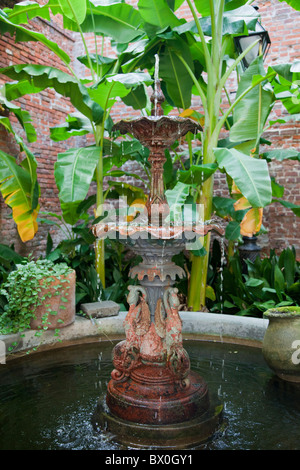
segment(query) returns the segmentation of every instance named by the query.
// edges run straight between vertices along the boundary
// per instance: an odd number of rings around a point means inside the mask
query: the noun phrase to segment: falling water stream
[[[159,58],[158,54],[155,54],[155,63],[154,82],[154,115],[156,118],[157,114],[157,107],[158,101],[157,96],[158,90],[157,86],[159,79]]]

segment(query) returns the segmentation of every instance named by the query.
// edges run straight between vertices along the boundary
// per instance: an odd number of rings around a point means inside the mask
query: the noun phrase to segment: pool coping
[[[60,333],[57,337],[54,330],[48,330],[43,332],[41,336],[36,336],[36,330],[26,330],[26,332],[9,335],[0,335],[0,344],[4,344],[6,350],[5,359],[12,359],[30,351],[39,351],[52,348],[59,348],[81,343],[94,342],[105,340],[118,340],[124,338],[124,331],[123,322],[127,312],[120,312],[119,315],[95,319],[91,319],[80,316],[76,316],[73,324],[60,329]],[[188,339],[221,342],[226,342],[234,344],[242,344],[255,347],[262,347],[263,339],[269,320],[260,318],[214,313],[181,311],[180,314],[182,321],[182,331],[183,339]]]

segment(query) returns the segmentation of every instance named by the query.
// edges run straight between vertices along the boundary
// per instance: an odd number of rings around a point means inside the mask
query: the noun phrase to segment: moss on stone
[[[271,318],[269,317],[277,318],[300,317],[300,306],[286,306],[282,307],[277,307],[270,309],[269,309],[265,312],[264,313],[264,318]]]

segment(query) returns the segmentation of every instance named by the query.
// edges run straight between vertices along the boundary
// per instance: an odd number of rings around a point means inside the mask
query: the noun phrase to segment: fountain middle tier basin
[[[121,134],[126,134],[128,133],[134,135],[141,143],[147,147],[154,146],[158,144],[164,148],[170,147],[174,142],[176,140],[190,132],[194,134],[201,131],[202,127],[193,120],[189,118],[183,118],[179,116],[148,116],[146,117],[141,117],[134,119],[121,120],[113,126],[113,130],[119,130]]]
[[[95,225],[93,229],[94,235],[98,238],[103,238],[107,237],[117,239],[122,242],[133,244],[136,239],[147,240],[149,243],[156,240],[165,241],[166,243],[181,242],[182,245],[202,236],[204,236],[211,231],[215,231],[221,235],[224,235],[224,230],[217,223],[205,224],[206,223],[190,225],[173,225],[169,226],[150,224],[146,222],[137,224],[124,222],[117,223],[113,222],[106,223],[99,223]]]
[[[163,282],[167,280],[175,281],[177,276],[180,280],[185,277],[186,273],[181,267],[176,265],[172,260],[173,256],[180,253],[185,249],[192,249],[199,239],[210,231],[214,231],[223,236],[224,230],[216,223],[188,225],[160,226],[148,224],[120,223],[109,222],[111,223],[99,223],[94,226],[94,235],[99,239],[107,237],[118,240],[122,243],[131,247],[134,253],[142,257],[143,261],[137,266],[132,267],[130,271],[130,278],[136,278],[141,281],[147,278],[150,282],[158,278]]]

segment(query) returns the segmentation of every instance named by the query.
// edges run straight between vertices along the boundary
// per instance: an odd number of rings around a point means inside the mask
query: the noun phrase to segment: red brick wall
[[[20,104],[30,112],[38,133],[38,141],[30,147],[36,153],[39,165],[38,174],[41,190],[41,201],[42,209],[52,211],[57,210],[58,205],[56,188],[53,175],[53,166],[58,152],[75,145],[73,140],[55,144],[49,137],[49,127],[62,123],[71,108],[68,100],[60,97],[51,89],[35,95],[20,99]],[[269,32],[272,43],[270,51],[266,59],[266,65],[288,62],[300,57],[300,14],[287,5],[276,0],[267,1],[259,0],[256,3],[262,18],[262,23]],[[292,244],[300,251],[299,236],[300,220],[289,210],[276,203],[264,210],[263,224],[269,229],[269,233],[261,237],[260,242],[263,247],[281,249]],[[16,44],[8,34],[0,40],[0,66],[31,61],[38,63],[54,65],[63,69],[63,65],[57,64],[56,58],[44,48],[36,43]],[[276,177],[279,184],[283,184],[285,188],[284,199],[300,205],[300,162],[288,161],[283,163],[276,162],[270,165],[271,175]],[[41,226],[35,239],[24,246],[19,240],[14,223],[9,217],[10,212],[4,204],[0,202],[0,242],[10,243],[15,239],[17,247],[27,251],[43,250],[45,243],[45,235],[50,227]],[[33,20],[32,25],[56,42],[74,58],[74,67],[79,67],[76,57],[82,53],[79,41],[61,29],[59,18],[55,17],[50,23],[39,19]],[[272,148],[285,147],[295,147],[299,152],[299,122],[273,126],[263,136],[272,141]],[[14,146],[10,137],[0,128],[0,148],[14,155],[18,155],[18,149]],[[121,105],[115,105],[112,116],[117,120],[121,114],[130,116],[137,114],[132,109]],[[223,177],[216,179],[216,194],[226,194]],[[179,11],[182,17],[190,18],[187,5],[185,2]],[[109,40],[105,40],[104,55],[112,55]],[[274,116],[278,117],[286,112],[278,105],[274,110]],[[90,51],[94,48],[94,37],[89,41]],[[131,4],[136,4],[136,0],[132,0]],[[12,2],[6,0],[7,6]]]

